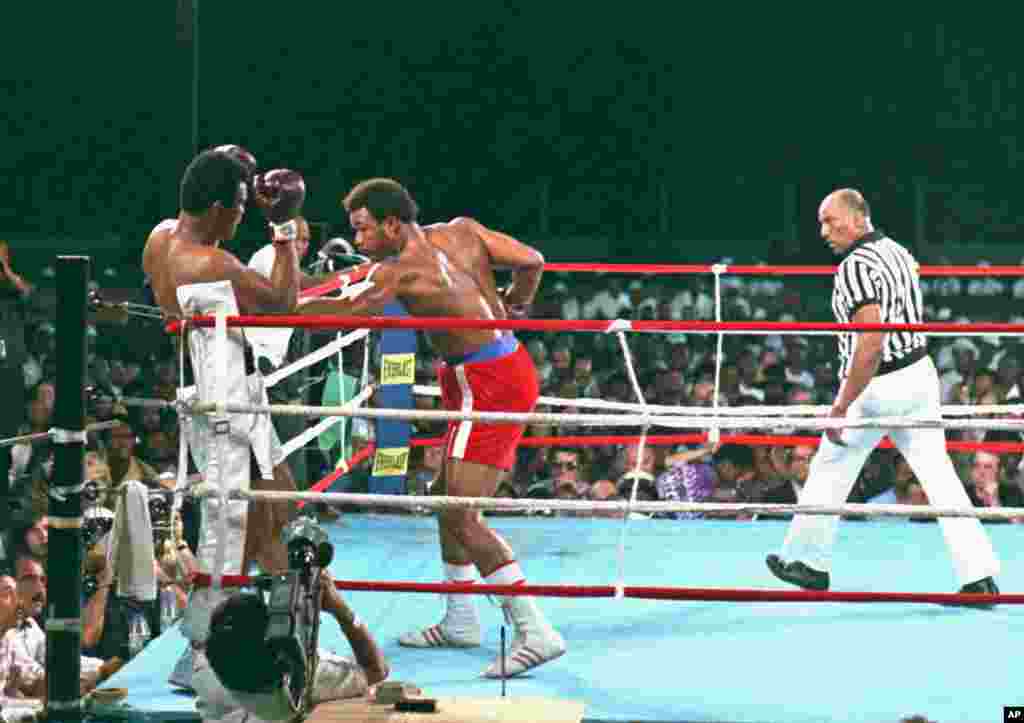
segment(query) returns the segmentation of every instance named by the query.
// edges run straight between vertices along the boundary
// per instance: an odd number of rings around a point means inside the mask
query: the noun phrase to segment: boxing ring
[[[586,721],[740,721],[744,722],[893,721],[914,712],[942,721],[1001,721],[1001,706],[1020,703],[1016,641],[1024,642],[1024,608],[1004,605],[990,611],[904,603],[731,602],[569,598],[541,599],[541,606],[566,639],[570,649],[562,658],[507,682],[507,695],[583,700]],[[779,590],[782,586],[765,568],[763,554],[778,547],[785,525],[778,521],[649,520],[631,522],[628,550],[630,584]],[[399,647],[397,637],[412,626],[435,621],[442,607],[435,595],[357,591],[345,595],[380,643],[392,667],[392,679],[412,682],[433,696],[499,697],[502,683],[478,676],[499,651],[501,611],[488,603],[479,604],[484,634],[482,647],[470,650],[421,650]],[[880,520],[842,524],[836,549],[835,589],[853,592],[954,590],[938,525]],[[588,584],[614,587],[617,575],[613,562],[622,521],[608,519],[491,517],[488,522],[508,538],[534,585]],[[337,551],[331,570],[338,580],[399,582],[437,579],[436,524],[432,518],[367,514],[345,516],[342,522],[325,526]],[[129,690],[120,712],[124,717],[152,720],[196,719],[193,697],[170,689],[165,680],[186,642],[175,628],[152,642],[106,685]],[[986,526],[1005,567],[999,581],[1005,590],[1024,590],[1024,558],[1016,525]],[[321,628],[321,647],[349,654],[338,627],[326,618]]]
[[[624,502],[600,502],[335,494],[325,492],[338,477],[372,453],[368,448],[305,493],[218,492],[212,484],[185,479],[181,468],[176,496],[219,496],[236,499],[325,501],[370,509],[325,527],[337,552],[330,569],[352,605],[379,641],[392,667],[391,679],[412,682],[432,696],[536,696],[583,701],[585,721],[889,721],[917,712],[935,720],[996,720],[1004,706],[1020,703],[1012,651],[1024,617],[1024,594],[999,594],[995,611],[947,605],[981,601],[981,597],[949,593],[955,586],[937,524],[898,518],[963,516],[1006,522],[1024,515],[1024,508],[946,509],[897,505],[807,506],[636,501],[637,486]],[[589,413],[485,413],[366,408],[372,387],[342,406],[196,404],[170,403],[181,414],[293,414],[324,419],[318,431],[341,418],[578,424],[638,428],[635,436],[524,439],[524,443],[673,444],[711,440],[749,444],[805,444],[805,437],[729,433],[749,428],[936,427],[1024,431],[1024,405],[947,405],[941,419],[829,419],[821,406],[718,407],[723,337],[728,334],[834,334],[840,331],[920,331],[930,335],[1021,335],[1024,324],[863,324],[722,322],[721,278],[724,273],[832,274],[834,267],[559,264],[551,270],[715,274],[716,321],[472,321],[457,319],[346,318],[300,316],[191,318],[191,326],[284,326],[339,330],[339,341],[319,358],[341,351],[341,331],[392,328],[483,328],[616,334],[637,402],[541,399],[543,405],[594,409]],[[482,604],[483,646],[470,650],[426,650],[398,647],[397,635],[437,617],[439,592],[533,594],[569,644],[565,656],[504,683],[478,677],[499,651],[501,615],[498,606]],[[434,582],[440,567],[434,518],[372,511],[401,508],[415,512],[452,506],[501,511],[600,512],[618,517],[489,516],[488,523],[508,539],[528,575],[528,586],[457,585]],[[832,592],[811,592],[783,588],[764,566],[764,555],[780,546],[786,522],[643,518],[650,512],[791,512],[868,516],[839,526]],[[627,334],[679,332],[717,334],[714,405],[707,407],[661,407],[645,402],[634,372]],[[129,696],[116,705],[93,708],[101,719],[195,720],[193,697],[171,689],[165,678],[186,644],[176,626],[152,642],[105,686],[126,688]],[[986,526],[1003,567],[998,581],[1004,590],[1024,590],[1020,527],[1009,524]],[[922,268],[922,275],[1024,275],[1022,267]],[[321,647],[349,654],[338,627],[328,622],[321,627]],[[958,442],[949,448],[1024,452],[1024,443]],[[200,583],[239,585],[245,578],[226,576]],[[436,388],[415,386],[417,394],[436,394]],[[658,427],[687,432],[651,435]],[[177,322],[168,331],[184,333]]]

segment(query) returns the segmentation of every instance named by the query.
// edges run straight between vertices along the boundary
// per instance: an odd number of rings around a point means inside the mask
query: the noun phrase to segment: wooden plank
[[[442,697],[437,699],[437,713],[412,713],[395,711],[393,705],[382,705],[370,703],[365,700],[335,701],[318,705],[307,718],[305,723],[411,723],[514,723],[581,723],[584,712],[584,703],[577,701],[538,697],[480,698],[455,697]]]

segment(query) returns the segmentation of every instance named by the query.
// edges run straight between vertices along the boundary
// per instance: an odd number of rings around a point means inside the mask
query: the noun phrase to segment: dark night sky
[[[407,9],[403,4],[287,3],[270,6],[204,1],[201,7],[199,145],[239,142],[254,151],[264,167],[289,166],[304,172],[310,187],[307,215],[341,223],[337,200],[353,182],[370,175],[392,175],[408,183],[430,221],[467,213],[528,238],[539,236],[545,187],[550,236],[657,237],[721,240],[779,238],[784,234],[783,188],[796,184],[800,236],[814,244],[816,200],[836,185],[858,184],[874,202],[876,221],[905,238],[914,233],[912,179],[930,180],[928,232],[998,241],[1015,239],[1019,210],[1019,55],[1009,28],[917,21],[903,30],[892,19],[754,16],[743,10],[711,22],[683,6],[625,4],[604,10],[547,2],[542,13],[465,4]],[[110,232],[135,245],[155,220],[175,213],[177,181],[191,154],[190,52],[173,3],[156,1],[102,9],[45,3],[10,23],[27,31],[11,39],[0,75],[8,93],[2,162],[9,202],[0,206],[0,232],[10,236],[98,237]],[[44,24],[47,15],[60,16],[60,26]]]

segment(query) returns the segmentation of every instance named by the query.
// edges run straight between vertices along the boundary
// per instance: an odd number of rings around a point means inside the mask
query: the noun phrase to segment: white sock
[[[476,610],[472,595],[464,594],[447,594],[446,599],[446,606],[445,623],[455,629],[475,628],[479,625]],[[445,563],[445,570],[447,579],[452,582],[469,583],[476,582],[476,567],[472,564],[461,565]]]
[[[444,564],[447,580],[454,582],[474,582],[476,578],[476,567],[472,564],[454,564],[445,562]]]
[[[516,585],[525,583],[525,577],[521,568],[517,561],[514,560],[501,566],[490,574],[486,576],[485,580],[488,584],[499,585]]]

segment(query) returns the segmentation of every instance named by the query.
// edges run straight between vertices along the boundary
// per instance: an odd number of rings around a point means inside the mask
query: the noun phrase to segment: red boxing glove
[[[254,175],[258,168],[258,163],[254,156],[246,149],[238,145],[230,144],[216,146],[213,151],[224,153],[239,161],[246,171],[246,181],[247,185],[251,183]]]
[[[269,222],[274,225],[284,224],[301,214],[306,192],[305,182],[301,174],[289,169],[275,169],[254,177],[254,189],[258,202]]]

